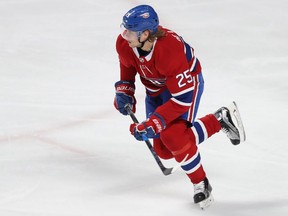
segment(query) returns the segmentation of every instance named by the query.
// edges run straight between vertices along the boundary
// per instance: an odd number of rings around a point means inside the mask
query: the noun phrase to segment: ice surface
[[[242,216],[246,215],[281,216],[288,214],[288,149],[287,138],[288,52],[288,2],[284,0],[218,0],[180,0],[176,2],[170,0],[148,1],[158,12],[161,24],[174,30],[193,46],[202,64],[206,85],[199,112],[199,116],[212,112],[222,105],[227,105],[233,100],[237,101],[247,133],[247,141],[239,146],[232,146],[224,134],[219,133],[200,146],[204,166],[213,187],[214,205],[203,212],[192,203],[193,187],[181,170],[168,177],[162,175],[145,144],[134,140],[128,130],[131,120],[115,111],[113,106],[114,84],[119,78],[117,55],[115,51],[115,40],[119,32],[119,26],[123,14],[132,7],[143,2],[139,1],[61,0],[0,0],[0,216],[104,216],[117,215],[150,216],[201,215]],[[144,92],[138,81],[137,88],[138,109],[137,118],[144,120]],[[173,165],[175,161],[163,161],[168,166]]]

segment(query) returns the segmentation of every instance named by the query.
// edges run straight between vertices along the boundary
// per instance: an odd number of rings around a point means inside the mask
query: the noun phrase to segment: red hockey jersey
[[[196,75],[201,72],[201,67],[200,63],[194,54],[194,49],[187,44],[183,39],[174,32],[167,29],[162,28],[166,33],[166,35],[154,41],[153,47],[150,53],[146,56],[140,56],[137,48],[130,48],[126,40],[125,41],[120,34],[117,39],[116,46],[120,62],[120,79],[135,82],[135,77],[137,73],[140,75],[140,79],[146,88],[149,95],[156,96],[168,88],[172,96],[172,98],[167,102],[156,109],[156,112],[163,117],[167,124],[189,110],[191,108]]]

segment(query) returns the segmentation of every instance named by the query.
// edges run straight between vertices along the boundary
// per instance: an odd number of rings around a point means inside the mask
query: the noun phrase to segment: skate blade
[[[203,210],[204,210],[211,206],[214,201],[214,199],[211,193],[210,196],[206,199],[198,203],[200,208]]]
[[[243,142],[246,140],[246,136],[244,126],[238,109],[237,105],[235,101],[233,101],[233,102],[228,108],[231,114],[231,117],[234,124],[237,128],[239,132],[240,137],[240,141]]]

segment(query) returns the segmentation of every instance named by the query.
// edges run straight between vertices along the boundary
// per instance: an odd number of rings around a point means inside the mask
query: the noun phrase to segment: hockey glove
[[[149,117],[147,120],[141,123],[134,123],[130,125],[130,131],[133,136],[138,140],[141,141],[146,140],[149,138],[155,138],[166,126],[164,119],[159,114],[155,113]]]
[[[135,91],[135,87],[134,83],[129,81],[124,81],[122,80],[115,83],[115,85],[116,95],[114,99],[114,105],[117,110],[124,115],[126,115],[128,114],[125,108],[124,108],[126,104],[130,104],[128,105],[130,106],[132,111],[135,113],[136,109],[136,100],[134,96]]]

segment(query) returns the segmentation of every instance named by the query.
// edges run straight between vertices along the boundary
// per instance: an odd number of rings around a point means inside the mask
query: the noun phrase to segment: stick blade
[[[166,168],[162,169],[163,174],[165,175],[169,175],[173,173],[181,167],[184,162],[185,162],[189,155],[188,153],[183,160],[175,166],[171,168]]]

